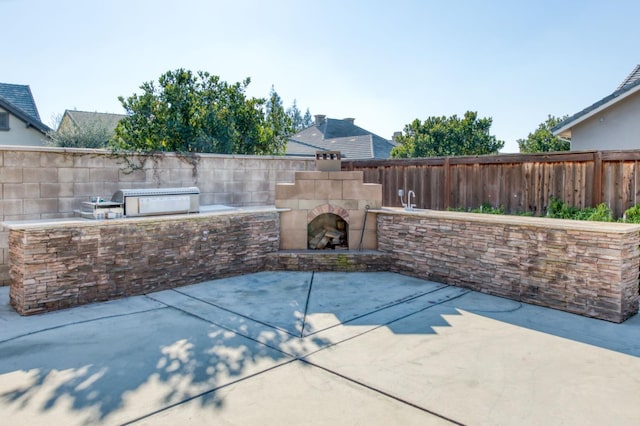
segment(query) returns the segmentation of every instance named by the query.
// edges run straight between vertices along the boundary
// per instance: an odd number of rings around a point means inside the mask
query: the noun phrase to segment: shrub
[[[549,203],[546,216],[551,218],[568,219],[577,219],[580,214],[580,209],[570,206],[566,204],[561,200],[555,197],[551,197]]]
[[[613,215],[611,210],[604,202],[595,207],[589,207],[582,209],[568,205],[558,198],[551,197],[547,211],[547,217],[554,218],[577,220],[600,221],[609,222],[613,221]]]
[[[623,216],[621,220],[622,222],[631,223],[640,223],[640,204],[636,204],[625,211]]]
[[[558,198],[551,197],[547,209],[546,216],[550,218],[610,222],[614,221],[612,210],[603,202],[595,207],[589,207],[582,209],[568,205]],[[447,210],[452,211],[491,214],[496,214],[500,215],[505,214],[504,206],[494,207],[489,203],[485,202],[475,209],[451,208]],[[624,212],[627,218],[626,222],[640,223],[640,203]],[[532,216],[535,214],[530,211],[519,212],[513,214],[521,216]]]
[[[604,203],[601,203],[595,207],[591,209],[591,214],[585,220],[593,221],[612,222],[613,220],[613,214],[611,209]]]
[[[504,206],[495,207],[495,209],[490,203],[486,202],[481,204],[479,208],[475,209],[473,209],[469,212],[477,213],[492,214],[505,214]]]
[[[451,207],[446,210],[448,211],[463,212],[472,213],[495,214],[500,215],[505,214],[504,206],[493,207],[490,203],[486,202],[481,204],[478,208],[472,209],[457,208]]]

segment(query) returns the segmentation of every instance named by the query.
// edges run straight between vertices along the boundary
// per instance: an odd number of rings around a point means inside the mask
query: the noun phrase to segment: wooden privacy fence
[[[449,208],[472,209],[489,202],[493,207],[503,206],[507,213],[531,212],[539,216],[545,215],[551,196],[557,198],[572,206],[580,208],[593,207],[603,202],[611,208],[615,217],[621,217],[626,209],[640,202],[640,180],[638,169],[640,158],[640,150],[627,151],[588,151],[530,154],[510,154],[479,156],[442,157],[414,159],[342,161],[342,170],[363,170],[365,182],[382,184],[384,206],[401,206],[397,189],[414,190],[418,208],[445,210]]]

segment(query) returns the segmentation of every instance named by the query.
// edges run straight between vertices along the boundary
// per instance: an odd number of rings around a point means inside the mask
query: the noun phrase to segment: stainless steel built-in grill
[[[157,215],[187,213],[195,213],[199,212],[199,198],[200,190],[196,187],[187,187],[185,188],[161,188],[139,189],[122,189],[114,193],[111,201],[122,205],[124,209],[124,215],[128,217]]]

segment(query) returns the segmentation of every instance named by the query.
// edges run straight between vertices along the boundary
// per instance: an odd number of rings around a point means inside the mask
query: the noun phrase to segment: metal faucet
[[[411,204],[411,197],[413,194],[414,203],[415,201],[415,194],[413,190],[409,190],[407,193],[407,201],[406,210],[413,210],[414,207],[416,207],[416,204]]]
[[[404,190],[399,188],[398,193],[399,198],[400,196],[401,203],[404,208],[409,211],[416,207],[416,204],[411,204],[411,198],[412,194],[415,202],[415,193],[412,189],[407,192],[407,203],[404,202],[403,198],[404,194]]]

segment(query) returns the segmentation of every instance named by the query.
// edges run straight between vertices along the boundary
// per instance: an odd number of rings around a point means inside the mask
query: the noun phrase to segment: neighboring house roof
[[[67,116],[72,123],[79,128],[94,125],[97,121],[111,133],[113,133],[119,121],[123,119],[126,115],[121,114],[105,113],[91,112],[72,110],[65,110],[63,117]],[[62,124],[62,119],[61,121],[58,130]]]
[[[290,137],[286,150],[286,156],[315,156],[316,151],[340,151],[343,158],[348,159],[388,159],[392,148],[395,146],[392,142],[355,125],[353,118],[341,119],[332,119],[322,115],[316,115],[316,123]]]
[[[624,87],[629,85],[640,79],[640,65],[639,63],[624,81],[618,86],[616,90],[619,90],[624,88]]]
[[[4,83],[0,83],[0,96],[37,120],[41,121],[36,105],[29,86],[27,85],[21,85]]]
[[[26,122],[28,126],[32,126],[45,134],[51,129],[41,122],[39,114],[29,86],[4,83],[0,83],[0,107],[1,107],[17,117],[21,120]]]
[[[551,129],[554,136],[571,137],[571,128],[628,97],[639,91],[640,91],[640,65],[637,65],[631,73],[623,81],[612,94],[609,95],[559,123],[559,124]]]

